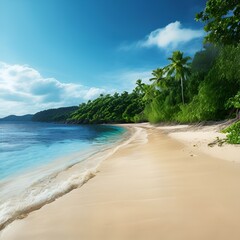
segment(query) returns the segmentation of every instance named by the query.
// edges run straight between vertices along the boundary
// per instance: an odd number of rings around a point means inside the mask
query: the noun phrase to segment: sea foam
[[[148,140],[146,134],[144,134],[143,129],[137,127],[125,134],[122,139],[116,142],[98,149],[98,151],[92,152],[82,158],[82,153],[80,152],[71,156],[71,158],[78,158],[78,161],[70,165],[57,169],[49,174],[39,174],[39,172],[44,173],[53,166],[47,165],[42,168],[38,169],[34,172],[23,175],[18,179],[18,186],[15,182],[7,181],[1,184],[1,193],[4,194],[4,189],[11,188],[13,192],[17,191],[19,185],[26,185],[23,192],[19,191],[17,195],[16,194],[9,198],[0,200],[0,229],[3,229],[7,225],[16,219],[23,218],[29,213],[40,208],[44,205],[53,201],[76,188],[80,187],[90,179],[94,177],[101,162],[109,157],[119,149],[130,143],[135,141],[144,143]],[[66,157],[60,160],[63,161],[67,161]],[[38,172],[37,176],[42,176],[35,178],[36,172]],[[56,161],[50,165],[59,163]],[[32,178],[32,183],[28,180]]]

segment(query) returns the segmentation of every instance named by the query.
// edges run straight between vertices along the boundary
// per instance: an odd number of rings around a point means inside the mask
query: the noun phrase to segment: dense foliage
[[[231,97],[235,96],[240,88],[240,82],[239,78],[240,74],[240,70],[239,47],[231,46],[223,47],[217,51],[213,46],[208,46],[206,49],[195,54],[192,64],[192,68],[189,75],[184,78],[184,85],[185,105],[181,101],[181,90],[175,77],[166,75],[166,78],[161,80],[160,91],[155,90],[155,94],[151,98],[152,100],[145,106],[145,115],[148,120],[153,122],[166,121],[189,122],[208,120],[213,120],[222,119],[228,116],[232,112],[224,105]],[[209,65],[202,64],[207,61]]]
[[[219,120],[228,117],[233,117],[238,115],[239,107],[240,73],[240,46],[229,45],[216,47],[208,44],[202,51],[196,53],[191,64],[188,63],[189,58],[184,56],[181,52],[177,51],[169,58],[170,63],[167,67],[155,69],[152,73],[153,77],[150,80],[150,84],[143,83],[140,79],[136,81],[136,86],[132,93],[125,92],[121,94],[116,93],[113,95],[102,95],[96,99],[80,105],[78,110],[71,115],[68,121],[79,123],[96,123],[137,122],[146,120],[154,123],[164,121],[187,122],[191,122],[211,120]]]
[[[231,98],[227,101],[226,106],[227,108],[231,108],[236,110],[236,114],[237,118],[239,118],[240,120],[240,91],[238,91],[238,92],[235,96]]]
[[[50,109],[42,111],[41,111],[37,113],[32,116],[32,121],[43,122],[65,122],[68,117],[69,119],[70,114],[77,110],[79,108],[75,106],[71,107],[64,107],[56,109]]]
[[[198,89],[198,93],[194,96],[192,101],[188,104],[184,106],[180,106],[182,111],[178,114],[177,120],[182,122],[195,121],[210,120],[214,120],[223,119],[230,116],[231,112],[227,106],[226,108],[226,103],[234,96],[235,96],[240,88],[240,57],[239,59],[240,50],[239,46],[237,47],[232,46],[228,46],[221,49],[219,55],[216,59],[212,67],[205,76],[202,82],[200,82]]]
[[[90,124],[95,123],[113,123],[132,122],[137,121],[138,115],[142,112],[144,108],[144,104],[142,98],[142,94],[136,91],[130,94],[128,92],[124,92],[121,94],[116,93],[113,95],[107,94],[109,95],[102,95],[98,98],[92,101],[88,101],[87,103],[82,103],[77,111],[73,113],[69,119],[69,122],[78,123]]]
[[[227,44],[238,44],[240,41],[240,0],[208,0],[205,9],[201,12],[196,15],[196,19],[206,23],[204,29],[209,34],[205,37],[207,42],[218,43],[226,45]]]

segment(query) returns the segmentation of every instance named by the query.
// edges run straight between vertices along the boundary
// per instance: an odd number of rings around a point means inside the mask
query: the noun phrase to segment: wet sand
[[[153,240],[157,239],[172,240],[213,240],[240,239],[240,163],[222,160],[218,152],[211,156],[202,151],[198,146],[192,147],[187,145],[185,141],[181,142],[163,133],[161,129],[142,124],[133,126],[142,129],[142,136],[138,136],[131,142],[121,148],[110,157],[102,163],[96,176],[81,187],[74,190],[53,202],[44,206],[40,209],[31,213],[23,219],[15,221],[4,229],[0,236],[1,240],[19,239],[30,240],[80,239],[87,240]],[[233,147],[232,159],[236,159],[236,152],[240,154],[239,148]],[[144,141],[146,135],[148,140]]]

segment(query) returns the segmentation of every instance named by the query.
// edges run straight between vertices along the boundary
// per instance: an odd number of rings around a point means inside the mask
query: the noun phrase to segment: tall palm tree
[[[184,101],[183,84],[184,79],[185,81],[186,76],[190,74],[190,64],[187,62],[192,58],[188,57],[183,57],[183,52],[178,51],[174,51],[172,55],[172,57],[168,58],[172,62],[167,66],[165,68],[166,73],[167,71],[167,76],[169,76],[173,77],[177,80],[180,80],[181,82],[181,87],[182,101],[184,105]]]

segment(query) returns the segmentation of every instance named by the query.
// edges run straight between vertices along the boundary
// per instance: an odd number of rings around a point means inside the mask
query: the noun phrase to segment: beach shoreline
[[[240,195],[238,184],[240,180],[240,167],[236,153],[240,152],[239,146],[223,146],[224,154],[216,146],[212,148],[208,147],[209,140],[219,136],[215,128],[197,128],[181,125],[173,127],[153,126],[146,124],[128,124],[120,126],[141,129],[139,135],[129,141],[100,164],[96,176],[79,188],[75,189],[62,197],[36,211],[30,213],[26,218],[14,221],[0,233],[0,240],[15,239],[90,239],[168,239],[239,239],[240,235],[238,223],[240,219],[240,206],[238,202]],[[222,158],[229,161],[221,161]]]
[[[15,178],[11,178],[5,179],[0,183],[2,194],[5,198],[0,199],[0,232],[9,224],[18,219],[22,219],[28,216],[30,213],[39,209],[45,205],[53,202],[57,199],[77,188],[81,187],[84,184],[90,179],[96,175],[99,166],[104,159],[110,156],[120,148],[129,142],[137,132],[135,128],[128,129],[126,125],[126,132],[121,135],[111,143],[107,145],[102,145],[95,149],[87,150],[84,152],[81,150],[55,159],[51,162],[23,174],[15,176]],[[17,192],[16,196],[9,196],[8,191],[15,193],[21,185],[26,186],[24,190],[21,188],[19,192]],[[64,162],[68,163],[72,161],[72,159],[79,159],[74,163],[64,166],[60,164]],[[59,164],[62,168],[56,169]],[[38,176],[37,180],[32,176]],[[17,182],[14,180],[18,178]]]

